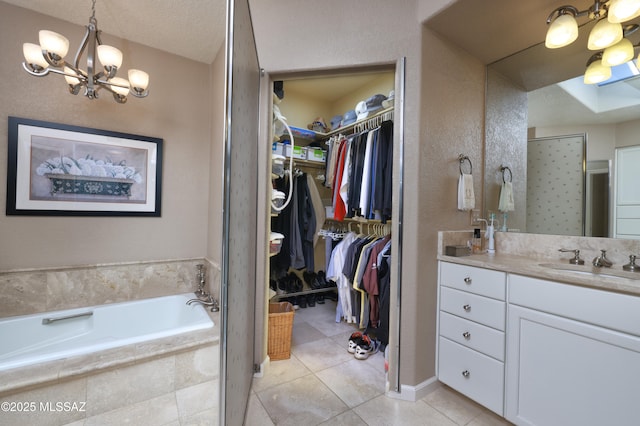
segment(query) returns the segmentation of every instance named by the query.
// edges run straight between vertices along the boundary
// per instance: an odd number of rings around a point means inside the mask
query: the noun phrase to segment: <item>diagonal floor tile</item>
[[[341,347],[329,338],[325,338],[320,340],[298,345],[292,349],[292,353],[312,372],[316,372],[335,365],[351,360],[353,356],[346,349]]]
[[[456,423],[460,425],[465,425],[471,420],[478,416],[484,410],[481,406],[456,392],[446,386],[442,386],[425,396],[422,400],[451,419]]]
[[[268,366],[263,377],[254,377],[253,380],[252,389],[256,392],[287,382],[291,381],[311,373],[299,359],[292,355],[290,359],[284,360],[271,361]]]
[[[427,404],[421,401],[413,402],[394,399],[384,396],[379,396],[353,409],[369,426],[384,426],[407,425],[418,426],[422,425],[429,426],[456,426],[456,424],[445,416]]]
[[[385,377],[380,371],[368,364],[370,360],[362,360],[352,359],[351,361],[317,372],[316,375],[321,380],[350,407],[355,407],[377,396],[383,395],[385,390]]]
[[[278,425],[316,425],[333,417],[349,409],[335,394],[316,377],[312,375],[308,375],[287,383],[272,387],[257,393],[258,397],[274,423]]]

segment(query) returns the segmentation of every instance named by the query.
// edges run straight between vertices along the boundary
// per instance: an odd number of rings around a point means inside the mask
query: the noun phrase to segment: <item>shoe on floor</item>
[[[362,338],[362,333],[358,331],[351,334],[351,335],[348,342],[348,349],[347,347],[348,352],[353,354],[357,351],[356,350],[357,345],[361,342]]]
[[[354,355],[356,359],[362,360],[366,360],[369,356],[375,354],[379,349],[380,343],[376,340],[371,340],[368,335],[363,335],[361,343],[357,345],[356,350]]]

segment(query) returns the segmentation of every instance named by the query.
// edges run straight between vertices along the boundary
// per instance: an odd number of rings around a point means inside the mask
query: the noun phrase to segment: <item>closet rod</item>
[[[344,134],[354,129],[358,126],[368,123],[369,121],[376,120],[380,117],[381,121],[380,122],[388,120],[393,120],[393,114],[394,108],[392,105],[391,107],[380,110],[370,117],[365,121],[358,121],[354,123],[339,128],[326,133],[317,133],[322,138],[329,137],[338,134]]]

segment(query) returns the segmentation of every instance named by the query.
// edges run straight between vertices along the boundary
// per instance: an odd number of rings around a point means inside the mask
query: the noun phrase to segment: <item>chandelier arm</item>
[[[85,26],[86,31],[81,43],[76,53],[74,60],[74,65],[75,69],[79,69],[80,67],[79,65],[80,59],[88,44],[90,33],[90,31],[89,26]]]
[[[52,69],[48,67],[40,70],[36,70],[32,69],[29,65],[26,64],[26,62],[22,62],[23,67],[30,75],[38,77],[42,77],[48,75],[51,70]]]

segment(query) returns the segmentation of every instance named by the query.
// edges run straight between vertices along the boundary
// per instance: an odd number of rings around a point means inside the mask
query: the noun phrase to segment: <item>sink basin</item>
[[[555,264],[548,263],[538,264],[543,267],[573,274],[594,277],[623,279],[636,280],[640,280],[640,273],[612,270],[608,268],[597,268],[585,265]]]

